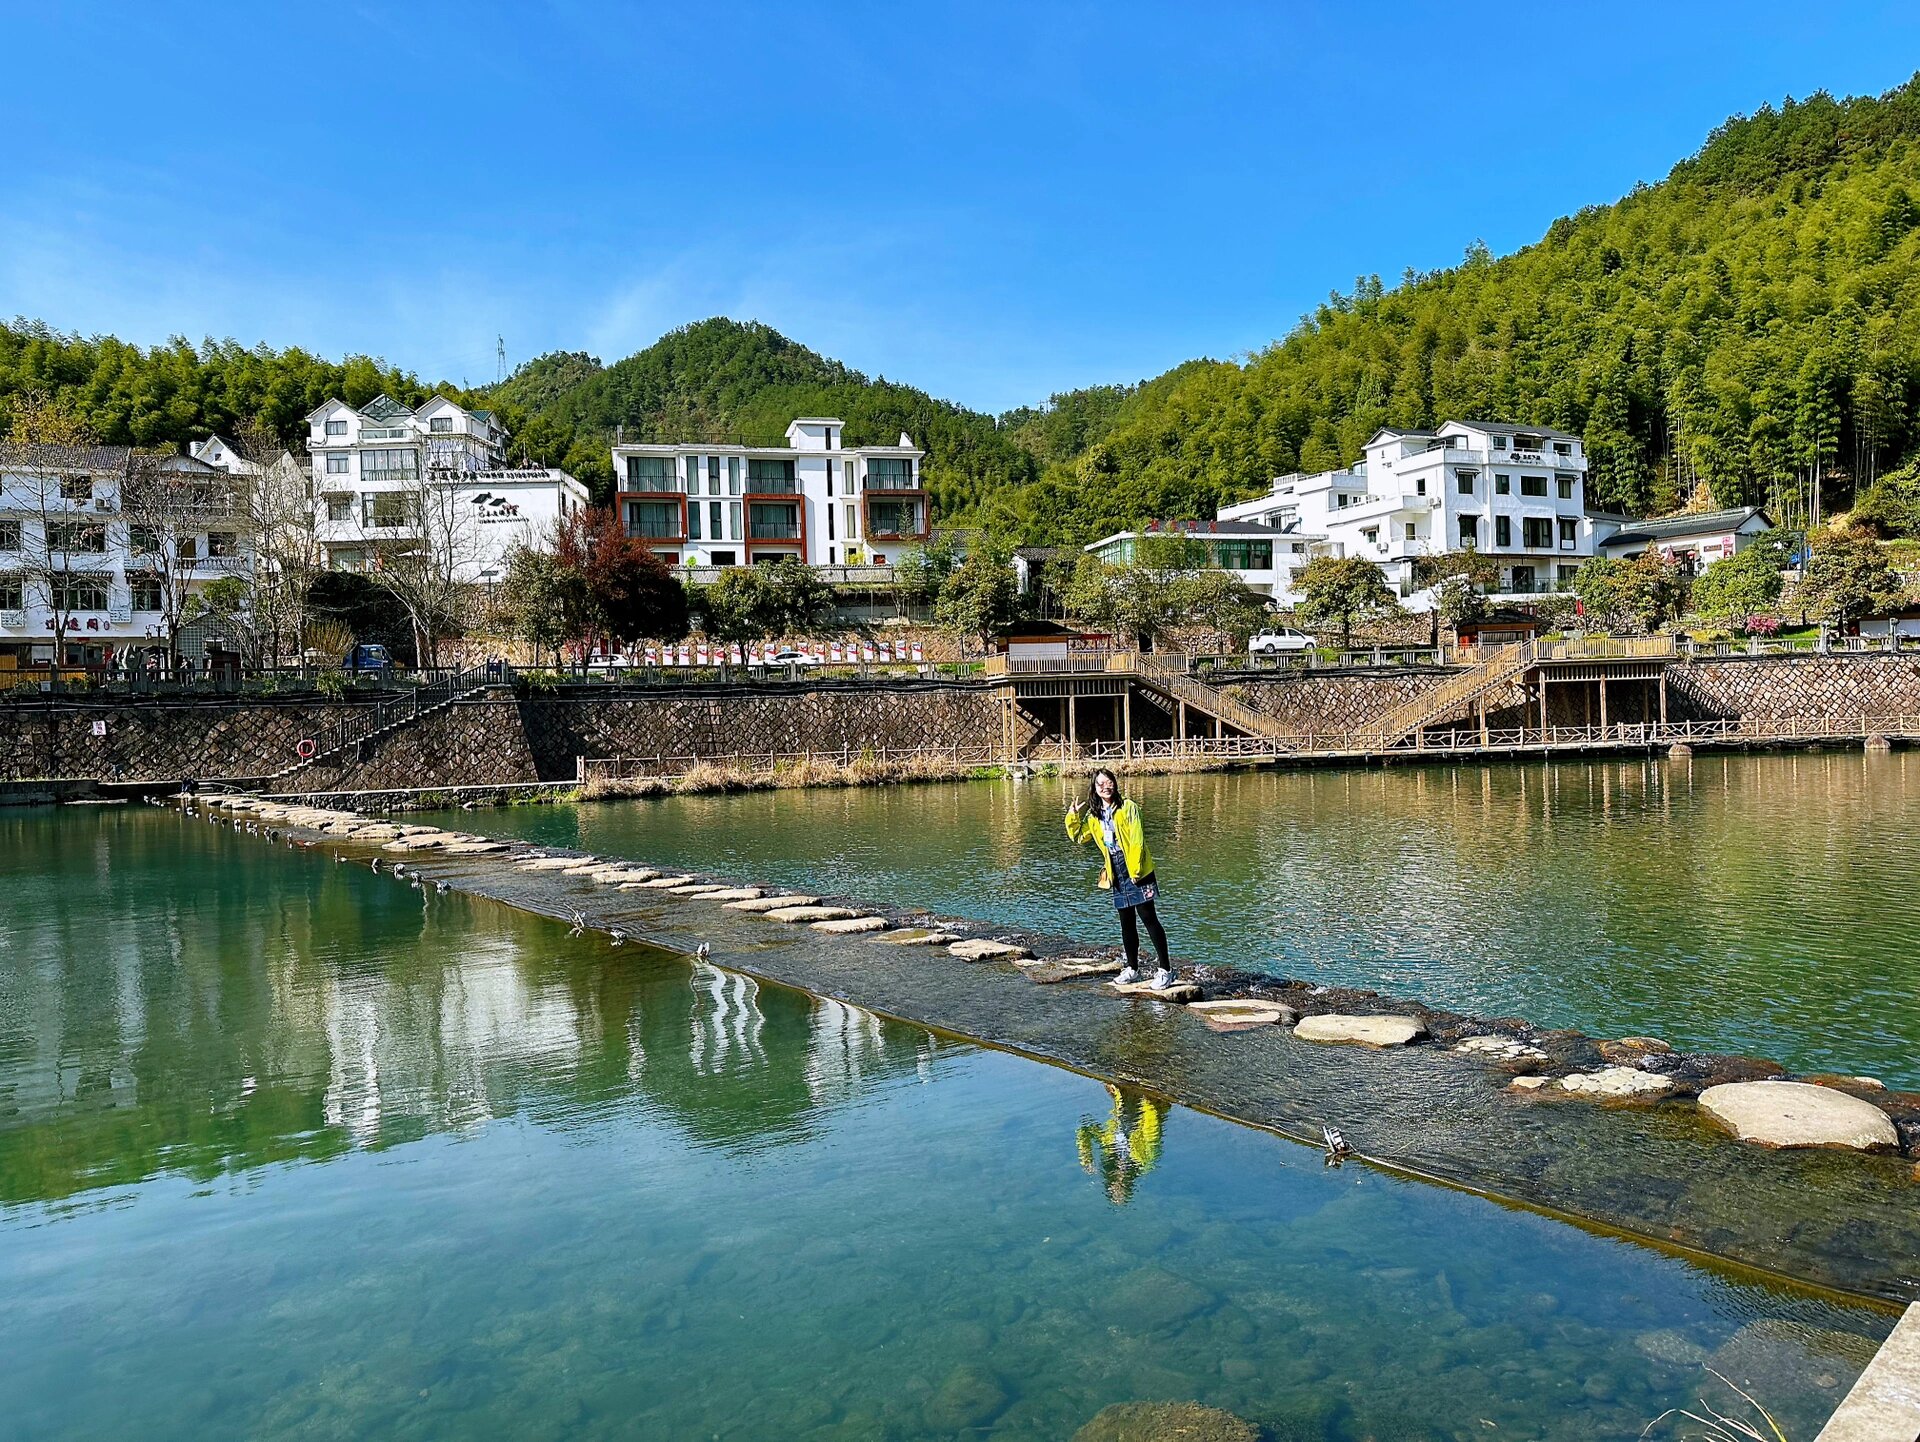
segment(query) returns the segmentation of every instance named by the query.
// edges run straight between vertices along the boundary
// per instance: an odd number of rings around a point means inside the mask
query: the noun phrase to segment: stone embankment
[[[1870,1078],[1791,1077],[1765,1059],[1677,1052],[1655,1038],[1600,1039],[1511,1019],[1483,1019],[1381,995],[1224,968],[1194,968],[1173,992],[1115,987],[1111,951],[843,897],[806,895],[636,860],[564,853],[377,817],[240,796],[206,796],[188,810],[253,836],[361,859],[428,894],[453,887],[604,931],[616,946],[632,937],[706,958],[774,980],[1156,1089],[1305,1140],[1335,1121],[1364,1159],[1596,1219],[1639,1235],[1869,1294],[1900,1298],[1920,1292],[1907,1258],[1919,1253],[1920,1095],[1894,1093]],[[1023,980],[1048,990],[1008,992]],[[785,946],[781,933],[812,940]]]

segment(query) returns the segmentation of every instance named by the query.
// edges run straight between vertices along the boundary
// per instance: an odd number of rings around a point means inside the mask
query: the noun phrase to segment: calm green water
[[[1920,1086],[1920,1009],[1912,960],[1920,915],[1920,753],[1697,757],[1690,765],[1614,761],[1570,765],[1244,773],[1132,778],[1126,788],[1142,804],[1164,884],[1160,908],[1178,955],[1327,982],[1362,985],[1480,1014],[1518,1016],[1607,1036],[1658,1035],[1681,1047],[1767,1055],[1798,1071],[1867,1072],[1898,1086]],[[948,912],[1097,940],[1118,940],[1110,906],[1092,887],[1096,856],[1066,843],[1060,825],[1067,780],[756,794],[458,814],[467,826],[879,900],[915,901]]]
[[[1193,1398],[1244,1413],[1289,1438],[1635,1437],[1648,1418],[1703,1391],[1703,1361],[1758,1385],[1795,1437],[1810,1436],[1891,1324],[1888,1317],[1728,1276],[1461,1194],[1321,1164],[1315,1152],[1068,1074],[781,990],[454,896],[425,899],[386,877],[145,810],[0,815],[0,1298],[0,1413],[10,1438],[1058,1438],[1115,1400]],[[1020,816],[1026,800],[983,788],[915,794]],[[1011,880],[1022,850],[993,836]]]

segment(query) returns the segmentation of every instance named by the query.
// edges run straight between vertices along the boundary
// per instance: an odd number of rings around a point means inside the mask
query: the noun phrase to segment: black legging
[[[1166,934],[1157,916],[1154,902],[1149,900],[1132,907],[1120,909],[1119,914],[1128,966],[1136,966],[1139,950],[1139,940],[1136,916],[1144,922],[1157,953],[1160,967],[1166,970],[1170,965]]]

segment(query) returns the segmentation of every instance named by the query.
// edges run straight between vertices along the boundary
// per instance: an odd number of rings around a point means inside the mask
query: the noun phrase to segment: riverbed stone
[[[1547,1087],[1554,1081],[1549,1076],[1516,1076],[1509,1081],[1507,1089],[1511,1091],[1526,1092],[1535,1092]]]
[[[1832,1088],[1796,1082],[1764,1081],[1717,1085],[1706,1089],[1698,1097],[1701,1111],[1745,1141],[1776,1148],[1824,1147],[1863,1150],[1895,1149],[1900,1142],[1891,1118],[1875,1104]]]
[[[644,882],[634,883],[640,888],[652,890],[668,890],[695,883],[691,877],[684,875],[661,875]]]
[[[388,843],[383,849],[396,852],[422,851],[442,848],[458,842],[462,839],[447,832],[407,834]]]
[[[859,914],[850,908],[819,905],[790,905],[763,912],[768,919],[789,924],[807,923],[854,918]]]
[[[727,889],[724,885],[716,883],[692,883],[671,887],[670,894],[681,896],[705,896]]]
[[[1109,1405],[1073,1434],[1072,1442],[1259,1442],[1261,1434],[1257,1427],[1232,1413],[1191,1402],[1132,1402]]]
[[[1220,1300],[1217,1295],[1184,1276],[1159,1266],[1147,1265],[1118,1278],[1095,1304],[1100,1315],[1122,1330],[1145,1333],[1169,1330],[1216,1306]]]
[[[1297,1023],[1297,1013],[1277,1003],[1250,999],[1226,999],[1189,1003],[1188,1011],[1199,1016],[1215,1031],[1234,1032],[1275,1025],[1291,1025]]]
[[[816,905],[819,897],[792,893],[771,896],[764,896],[725,903],[725,909],[754,913],[765,913],[789,907]]]
[[[1602,1040],[1597,1043],[1597,1048],[1604,1059],[1610,1062],[1623,1065],[1633,1063],[1647,1056],[1671,1054],[1673,1048],[1663,1040],[1649,1037],[1626,1037],[1614,1040]]]
[[[580,865],[584,862],[591,862],[593,858],[553,856],[531,858],[516,864],[520,869],[530,871],[544,871],[561,870]]]
[[[831,934],[855,934],[887,930],[888,923],[884,917],[868,915],[820,921],[812,923],[812,929]]]
[[[1465,1038],[1451,1049],[1455,1053],[1484,1057],[1500,1061],[1526,1061],[1545,1060],[1549,1057],[1546,1051],[1514,1037],[1495,1035],[1477,1035]]]
[[[1609,1066],[1589,1072],[1577,1072],[1559,1078],[1557,1087],[1569,1093],[1615,1099],[1644,1098],[1662,1094],[1673,1089],[1671,1078],[1628,1066]]]
[[[923,1408],[923,1417],[929,1428],[938,1435],[955,1436],[984,1427],[1006,1408],[1009,1398],[1005,1387],[994,1374],[972,1364],[964,1364],[951,1371]]]
[[[971,938],[952,943],[948,948],[950,954],[971,962],[1018,959],[1032,955],[1028,948],[1014,943],[983,938]]]
[[[1016,962],[1030,982],[1040,985],[1052,985],[1083,978],[1116,974],[1125,966],[1122,960],[1091,957],[1065,957],[1057,958],[1021,960]]]
[[[1426,1034],[1426,1026],[1417,1018],[1395,1015],[1357,1015],[1326,1013],[1303,1018],[1293,1030],[1295,1036],[1308,1041],[1357,1044],[1378,1047],[1404,1046]]]
[[[956,939],[953,934],[932,929],[904,926],[870,938],[877,943],[902,946],[925,945],[947,945]]]
[[[723,887],[718,890],[706,894],[704,899],[713,902],[732,902],[759,899],[765,894],[763,889],[755,887]]]

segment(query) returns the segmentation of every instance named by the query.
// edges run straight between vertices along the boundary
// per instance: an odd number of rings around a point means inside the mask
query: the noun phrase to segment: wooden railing
[[[1468,704],[1535,665],[1540,642],[1531,640],[1506,645],[1470,670],[1448,678],[1382,715],[1362,731],[1375,747],[1384,747],[1428,722]]]

